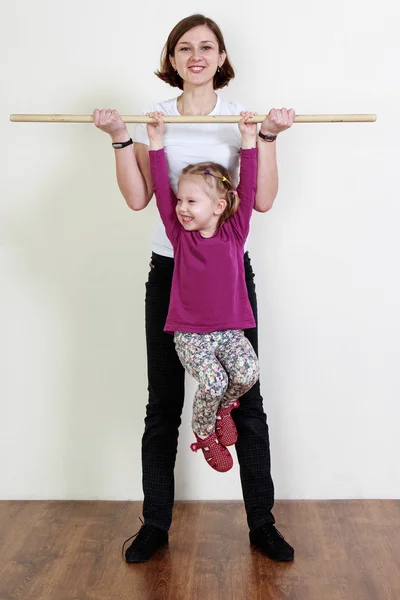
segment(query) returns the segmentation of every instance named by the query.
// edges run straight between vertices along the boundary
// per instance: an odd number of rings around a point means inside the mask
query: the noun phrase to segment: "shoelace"
[[[142,525],[142,527],[133,535],[124,542],[122,548],[122,558],[124,558],[124,550],[125,546],[129,541],[138,536],[138,535],[142,529],[144,523],[140,516],[139,519],[141,521]]]
[[[284,540],[284,537],[283,536],[276,527],[272,526],[268,527],[265,527],[261,530],[264,531],[269,539],[272,539],[274,535],[278,534],[277,535],[283,540]]]

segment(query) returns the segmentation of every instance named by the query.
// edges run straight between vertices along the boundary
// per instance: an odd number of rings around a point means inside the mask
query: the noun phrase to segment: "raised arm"
[[[114,149],[116,165],[116,171],[118,186],[128,206],[133,210],[141,210],[147,206],[152,196],[152,188],[148,156],[148,150],[145,150],[146,154],[135,152],[132,144],[122,148]],[[117,111],[109,109],[95,109],[93,113],[93,119],[96,127],[109,134],[111,138],[111,143],[124,142],[128,141],[130,138],[126,125],[121,119]]]
[[[162,118],[162,113],[155,112],[148,115],[155,118],[157,123],[151,123],[147,124],[147,130],[150,143],[150,150],[149,154],[150,164],[150,170],[158,209],[166,230],[167,235],[173,245],[177,234],[181,227],[176,214],[176,209],[177,199],[170,185],[167,161],[163,145],[164,124]]]
[[[238,209],[236,214],[231,217],[232,224],[240,237],[244,242],[248,235],[251,217],[254,207],[257,179],[257,149],[256,144],[257,124],[247,123],[247,119],[255,114],[248,112],[243,112],[239,127],[242,137],[242,148],[240,154],[240,178],[237,192],[240,200]]]
[[[262,140],[260,136],[257,137],[258,155],[258,165],[257,190],[254,209],[259,212],[266,212],[271,209],[278,191],[278,174],[276,152],[276,140],[272,141]],[[272,109],[267,117],[264,121],[261,126],[260,132],[265,135],[275,136],[292,126],[295,116],[295,111],[292,109],[288,110],[284,108],[282,109]]]

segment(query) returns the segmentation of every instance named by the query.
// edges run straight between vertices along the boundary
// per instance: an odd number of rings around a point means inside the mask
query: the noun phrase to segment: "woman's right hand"
[[[125,122],[121,118],[119,114],[116,110],[108,109],[95,109],[93,113],[93,119],[95,126],[111,136],[116,141],[122,141],[118,137],[124,137],[126,141],[130,137]]]

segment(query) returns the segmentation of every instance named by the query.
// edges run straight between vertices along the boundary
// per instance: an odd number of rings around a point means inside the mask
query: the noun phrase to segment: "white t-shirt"
[[[179,177],[184,167],[190,164],[208,161],[219,163],[229,170],[232,175],[232,182],[236,186],[238,182],[239,162],[241,143],[241,136],[237,123],[183,124],[166,124],[163,140],[168,163],[171,186],[176,194]],[[154,253],[173,258],[173,251],[172,246],[166,234],[164,226],[159,215],[152,240],[152,249]],[[217,94],[217,102],[210,115],[239,115],[245,108],[238,103],[227,101]],[[150,105],[142,114],[159,111],[167,115],[178,115],[177,97],[166,101]],[[133,141],[149,145],[146,124],[138,124],[135,129]]]

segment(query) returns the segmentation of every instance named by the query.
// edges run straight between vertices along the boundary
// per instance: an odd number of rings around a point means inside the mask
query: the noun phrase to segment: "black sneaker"
[[[249,535],[251,543],[264,553],[271,559],[277,561],[292,561],[294,557],[294,550],[285,540],[278,530],[271,523],[258,528],[254,531],[250,531]]]
[[[135,534],[126,540],[122,548],[123,553],[125,544],[133,538],[135,538],[131,545],[127,549],[125,553],[125,560],[129,563],[138,563],[148,561],[155,552],[160,548],[168,544],[168,532],[165,531],[151,525],[143,524],[140,530]]]

